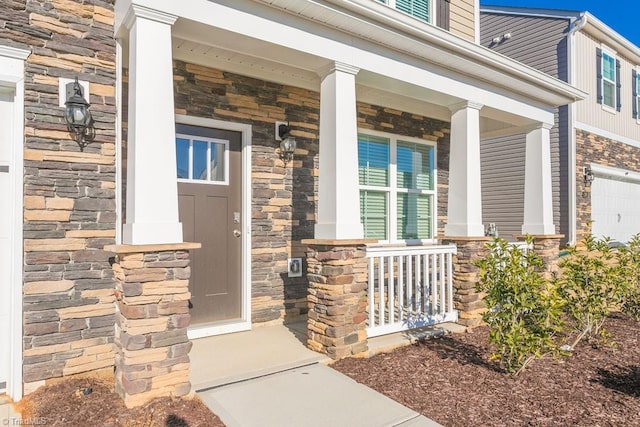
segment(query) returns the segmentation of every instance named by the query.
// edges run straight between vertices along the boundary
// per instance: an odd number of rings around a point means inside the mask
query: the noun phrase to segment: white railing
[[[452,255],[456,253],[456,245],[435,246],[403,247],[376,246],[367,248],[366,255],[368,259],[368,305],[369,321],[367,331],[369,337],[377,336],[442,322],[457,321],[457,313],[454,309],[453,300],[453,284]]]
[[[526,255],[529,250],[532,249],[531,245],[529,244],[525,241],[519,241],[515,242],[511,242],[512,245],[518,248]]]

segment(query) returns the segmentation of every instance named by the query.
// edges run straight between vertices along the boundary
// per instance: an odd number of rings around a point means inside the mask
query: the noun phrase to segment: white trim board
[[[591,163],[590,166],[591,169],[596,178],[601,177],[623,181],[635,183],[640,183],[640,173],[624,169]]]
[[[12,173],[11,181],[14,192],[10,196],[13,200],[13,220],[11,261],[11,280],[9,286],[10,297],[9,310],[9,365],[10,371],[7,380],[7,394],[15,401],[19,401],[23,396],[22,357],[22,315],[23,249],[23,208],[24,200],[23,187],[24,177],[22,173]],[[30,53],[29,50],[0,46],[0,69],[3,73],[0,77],[0,85],[12,88],[14,92],[13,142],[12,165],[14,171],[23,171],[24,111],[24,62]]]
[[[236,123],[212,119],[176,114],[175,119],[176,123],[242,132],[242,222],[243,226],[241,274],[242,282],[242,319],[237,322],[211,325],[199,325],[188,329],[188,337],[192,339],[215,335],[242,331],[251,329],[251,199],[251,160],[252,138],[252,125]]]
[[[631,146],[640,148],[640,140],[636,140],[620,135],[614,133],[609,131],[597,128],[581,122],[575,121],[575,129],[578,129],[601,136],[602,137],[623,143]]]

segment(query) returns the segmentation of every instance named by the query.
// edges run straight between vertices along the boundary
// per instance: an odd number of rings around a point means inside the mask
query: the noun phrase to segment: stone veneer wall
[[[115,273],[115,294],[117,302],[115,340],[117,353],[115,360],[115,390],[124,400],[127,407],[139,406],[157,397],[175,397],[187,395],[192,390],[189,378],[190,365],[189,352],[192,346],[187,335],[187,329],[190,323],[189,304],[190,293],[188,289],[190,273],[189,249],[198,249],[200,244],[185,243],[177,244],[136,246],[114,245],[107,248],[117,254],[114,260],[113,269]]]
[[[585,188],[583,177],[583,167],[592,163],[640,172],[640,149],[618,141],[613,140],[581,130],[576,130],[576,183],[577,217],[577,242],[581,241],[591,230],[589,223],[591,219],[591,187]]]
[[[24,378],[26,391],[48,378],[114,366],[113,340],[114,320],[113,276],[104,245],[115,243],[115,42],[113,38],[113,0],[76,1],[72,0],[0,0],[0,44],[32,50],[25,64],[24,230],[24,292],[23,299],[24,321]],[[63,115],[64,109],[58,106],[58,78],[72,78],[90,81],[91,111],[95,120],[96,140],[81,153],[67,130]]]
[[[176,113],[228,121],[251,124],[253,132],[252,145],[252,321],[265,322],[279,319],[294,321],[307,314],[307,278],[287,278],[287,257],[304,257],[306,249],[300,240],[313,238],[316,218],[318,159],[319,93],[313,91],[260,80],[228,72],[174,60],[175,102]],[[449,123],[408,113],[358,102],[358,127],[416,137],[438,142],[438,223],[441,234],[446,220],[449,150]],[[289,121],[298,144],[296,154],[290,166],[285,167],[277,155],[274,134],[274,121]]]

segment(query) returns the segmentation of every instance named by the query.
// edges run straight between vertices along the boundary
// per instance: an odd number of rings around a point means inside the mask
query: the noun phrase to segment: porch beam
[[[551,173],[550,138],[550,131],[552,124],[543,123],[527,131],[526,138],[524,217],[522,229],[522,234],[543,235],[555,235],[555,229],[553,222],[553,207]]]
[[[145,244],[178,243],[183,242],[182,227],[178,215],[178,199],[176,173],[175,132],[171,40],[171,28],[177,17],[140,6],[132,5],[124,22],[129,34],[129,105],[127,153],[127,177],[126,222],[123,227],[123,244]]]
[[[326,69],[320,72],[321,78],[320,105],[318,211],[318,222],[315,226],[315,239],[360,239],[364,237],[363,227],[360,220],[359,193],[356,98],[355,77],[359,69],[346,64],[336,62]]]
[[[448,212],[448,222],[445,228],[445,235],[451,237],[484,237],[484,226],[482,222],[481,181],[480,156],[480,110],[484,105],[466,100],[465,102],[449,106],[452,112],[451,121],[451,131],[449,173]]]

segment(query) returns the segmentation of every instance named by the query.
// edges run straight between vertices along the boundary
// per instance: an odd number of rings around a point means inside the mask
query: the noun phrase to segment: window
[[[228,181],[228,175],[226,166],[228,162],[228,141],[178,134],[176,137],[176,162],[177,178],[180,180],[186,180],[194,182],[226,184]]]
[[[621,95],[620,62],[614,55],[597,47],[597,102],[603,105],[604,109],[612,109],[616,111],[621,111]]]
[[[425,240],[434,238],[435,220],[435,197],[436,193],[435,174],[435,146],[415,139],[376,134],[359,134],[358,147],[361,221],[364,225],[365,237],[385,241]]]
[[[615,72],[615,58],[611,56],[606,53],[603,53],[602,62],[603,60],[603,103],[611,108],[615,108],[615,89],[616,85]]]
[[[406,13],[423,21],[431,23],[432,21],[432,0],[378,0],[392,7]]]

